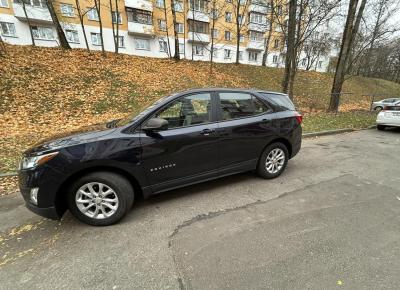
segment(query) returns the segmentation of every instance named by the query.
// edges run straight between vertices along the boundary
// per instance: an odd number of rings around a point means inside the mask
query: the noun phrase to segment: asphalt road
[[[0,289],[197,289],[400,289],[400,130],[380,132],[372,129],[357,132],[305,140],[300,154],[290,161],[286,172],[278,179],[267,181],[248,173],[234,176],[169,192],[147,200],[139,201],[121,223],[110,227],[97,228],[84,225],[67,214],[61,222],[46,220],[36,216],[25,209],[21,198],[16,194],[0,198]]]

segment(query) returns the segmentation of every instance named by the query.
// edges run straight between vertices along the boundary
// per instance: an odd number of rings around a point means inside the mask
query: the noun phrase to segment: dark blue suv
[[[222,89],[211,88],[186,91],[163,98],[141,112],[127,118],[83,128],[78,132],[71,133],[67,136],[57,136],[26,151],[21,162],[19,173],[20,189],[28,208],[39,215],[58,220],[68,208],[79,220],[92,225],[110,225],[120,220],[132,206],[135,198],[140,195],[147,197],[168,190],[241,172],[255,170],[262,178],[275,178],[283,172],[289,159],[296,155],[300,149],[302,131],[301,124],[302,118],[286,95],[279,93],[254,90]]]

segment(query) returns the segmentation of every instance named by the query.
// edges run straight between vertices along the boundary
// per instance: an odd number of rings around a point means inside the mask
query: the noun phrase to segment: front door
[[[143,167],[148,181],[148,184],[152,186],[153,191],[161,191],[164,189],[178,186],[185,182],[203,174],[217,171],[218,164],[217,153],[218,146],[217,125],[215,118],[214,94],[210,92],[204,92],[182,96],[168,104],[163,108],[152,116],[165,119],[169,122],[168,130],[145,134],[141,134],[142,156]]]

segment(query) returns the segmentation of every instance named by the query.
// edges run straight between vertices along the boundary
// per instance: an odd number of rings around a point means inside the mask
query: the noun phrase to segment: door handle
[[[200,134],[203,135],[208,136],[210,134],[215,132],[215,130],[213,129],[207,129],[209,128],[202,130]]]

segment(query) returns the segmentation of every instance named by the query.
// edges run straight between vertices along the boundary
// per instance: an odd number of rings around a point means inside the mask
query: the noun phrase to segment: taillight
[[[298,113],[295,117],[299,125],[302,123],[303,117],[303,116],[299,114]]]

